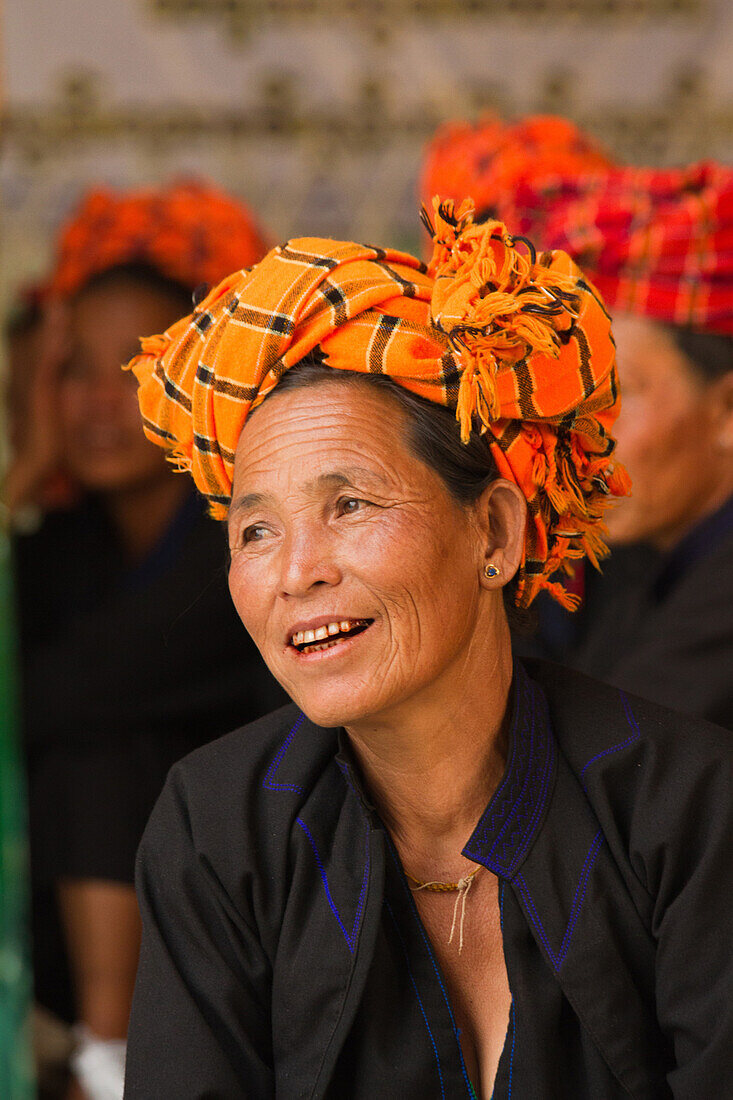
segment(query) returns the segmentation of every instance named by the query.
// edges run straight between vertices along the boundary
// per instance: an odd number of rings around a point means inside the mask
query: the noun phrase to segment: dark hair
[[[92,275],[77,291],[77,295],[122,283],[132,284],[152,292],[165,295],[176,301],[181,315],[186,315],[193,310],[192,293],[193,288],[188,288],[182,283],[165,275],[152,265],[144,261],[132,261],[118,264]]]
[[[453,411],[414,394],[400,386],[385,375],[336,370],[326,365],[320,352],[315,350],[283,374],[275,393],[311,386],[325,381],[366,385],[379,389],[398,404],[406,415],[408,427],[407,443],[414,454],[440,477],[453,499],[461,505],[466,506],[476,501],[487,486],[499,476],[487,439],[474,431],[466,444],[461,441],[460,430]],[[534,614],[516,607],[515,599],[518,580],[516,576],[503,589],[504,605],[510,627],[513,631],[528,633],[534,626]]]
[[[704,382],[713,382],[733,370],[733,335],[704,332],[689,327],[665,323],[663,326],[680,352],[684,355],[697,377]]]

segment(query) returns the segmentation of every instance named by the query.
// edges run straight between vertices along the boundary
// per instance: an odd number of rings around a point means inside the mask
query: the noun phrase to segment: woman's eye
[[[262,541],[268,534],[268,529],[262,525],[255,524],[248,527],[243,531],[241,538],[241,543],[246,544],[258,541]]]
[[[353,514],[361,510],[367,503],[367,502],[358,498],[344,498],[339,501],[339,512],[346,515]]]

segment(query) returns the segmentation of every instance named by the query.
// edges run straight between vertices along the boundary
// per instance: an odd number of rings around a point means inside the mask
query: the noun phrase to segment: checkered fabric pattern
[[[203,282],[211,287],[237,266],[253,266],[268,250],[262,232],[245,206],[209,185],[191,181],[165,188],[155,188],[118,194],[100,187],[88,192],[60,234],[54,270],[46,292],[62,298],[74,294],[92,277],[121,264],[141,262],[192,291]]]
[[[517,602],[526,606],[542,586],[564,601],[564,591],[549,579],[567,559],[588,554],[594,561],[604,550],[598,525],[608,497],[627,491],[623,475],[613,468],[611,427],[619,406],[610,323],[601,301],[569,258],[561,253],[535,254],[531,246],[513,241],[501,223],[474,224],[472,208],[435,204],[435,252],[429,268],[407,254],[353,243],[305,238],[276,247],[253,269],[235,273],[213,290],[197,309],[162,335],[142,339],[143,353],[129,364],[138,378],[140,407],[147,436],[167,448],[176,464],[190,472],[218,518],[225,517],[231,494],[235,449],[248,413],[276,387],[282,374],[318,346],[333,369],[390,375],[394,381],[422,397],[456,410],[464,440],[472,430],[490,433],[492,453],[500,473],[520,486],[527,500],[530,515]]]
[[[501,205],[502,214],[518,232],[528,232],[545,247],[560,248],[570,253],[591,277],[612,311],[636,313],[664,322],[725,334],[733,334],[733,168],[705,162],[679,169],[618,168],[596,177],[565,177],[560,187],[547,188],[538,183],[526,183]]]

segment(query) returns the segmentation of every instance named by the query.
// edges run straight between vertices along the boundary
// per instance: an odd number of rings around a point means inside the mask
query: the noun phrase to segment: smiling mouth
[[[331,648],[347,638],[353,637],[363,632],[375,621],[371,619],[356,619],[335,621],[312,630],[301,631],[291,636],[290,644],[302,654],[311,653]]]

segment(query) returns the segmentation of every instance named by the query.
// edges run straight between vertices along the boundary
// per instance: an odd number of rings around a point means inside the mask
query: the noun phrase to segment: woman
[[[541,642],[550,656],[650,699],[733,729],[733,300],[729,238],[733,206],[733,172],[727,167],[710,163],[669,170],[619,167],[599,158],[590,138],[563,119],[529,118],[513,125],[454,125],[437,134],[426,155],[424,186],[449,194],[473,194],[485,216],[499,216],[547,247],[567,250],[595,282],[613,316],[624,402],[616,428],[619,452],[633,480],[634,492],[609,518],[609,540],[614,552],[602,575],[579,571],[575,587],[586,596],[582,612],[571,618],[544,601],[540,605]]]
[[[44,333],[44,354],[29,385],[29,411],[8,486],[13,505],[35,502],[60,466],[79,492],[75,506],[46,513],[38,530],[15,537],[23,686],[23,722],[29,786],[37,995],[42,1004],[80,1023],[75,1069],[86,1097],[121,1095],[124,1045],[138,953],[140,925],[132,881],[136,847],[170,764],[193,748],[231,728],[245,710],[253,719],[285,701],[235,617],[226,594],[224,533],[141,431],[134,384],[118,368],[133,348],[140,326],[164,327],[190,306],[192,289],[203,279],[221,277],[236,255],[253,263],[264,251],[247,211],[225,196],[197,184],[119,196],[99,191],[87,196],[63,234],[49,293],[55,303],[51,342]],[[63,965],[67,952],[74,986],[70,1005]]]
[[[599,519],[609,498],[627,490],[610,434],[618,403],[611,329],[600,301],[564,253],[537,256],[496,222],[474,226],[470,209],[436,208],[434,257],[428,270],[410,256],[344,242],[302,239],[277,248],[249,273],[226,279],[190,317],[147,341],[133,364],[146,431],[170,448],[230,527],[230,590],[244,624],[295,704],[196,753],[174,768],[145,833],[137,863],[144,936],[129,1038],[126,1095],[135,1098],[254,1097],[697,1097],[710,1094],[731,1071],[730,957],[722,937],[731,873],[726,844],[731,808],[726,735],[553,667],[512,665],[505,599],[523,609],[541,589],[566,599],[552,577],[568,558],[602,553]]]

